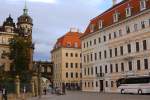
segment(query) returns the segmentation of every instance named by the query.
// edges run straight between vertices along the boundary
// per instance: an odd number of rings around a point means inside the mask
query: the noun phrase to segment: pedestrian
[[[44,89],[44,95],[48,94],[47,93],[46,86]]]
[[[4,87],[2,90],[2,100],[7,100],[7,91]]]

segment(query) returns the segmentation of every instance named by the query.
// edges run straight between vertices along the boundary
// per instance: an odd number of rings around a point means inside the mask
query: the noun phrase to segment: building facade
[[[15,36],[23,36],[28,42],[29,40],[31,44],[31,48],[30,46],[28,53],[29,52],[30,59],[29,63],[29,67],[30,71],[32,69],[33,57],[33,51],[34,47],[33,49],[32,38],[32,29],[33,23],[32,19],[28,14],[28,9],[25,7],[23,10],[23,15],[21,15],[18,19],[17,23],[14,23],[13,19],[12,18],[10,14],[9,17],[4,21],[2,26],[0,26],[0,66],[1,70],[5,71],[6,72],[11,71],[9,70],[13,70],[13,68],[11,67],[12,59],[11,61],[9,57],[10,56],[6,55],[10,53],[10,40]]]
[[[93,19],[91,21],[86,30],[84,34],[81,38],[82,44],[82,67],[83,65],[82,72],[83,77],[82,84],[82,89],[83,91],[106,92],[116,92],[118,91],[117,86],[117,80],[121,78],[124,78],[132,76],[139,76],[150,75],[150,0],[123,0],[123,1],[119,3],[112,6],[112,7]]]
[[[80,39],[81,33],[80,33],[76,31],[70,30],[71,31],[67,33],[63,36],[58,39],[52,51],[51,50],[51,55],[52,61],[54,65],[53,71],[54,69],[53,79],[54,87],[61,87],[62,85],[62,83],[65,83],[66,87],[66,88],[71,89],[77,89],[81,87],[81,76],[82,78],[81,71],[81,46]]]

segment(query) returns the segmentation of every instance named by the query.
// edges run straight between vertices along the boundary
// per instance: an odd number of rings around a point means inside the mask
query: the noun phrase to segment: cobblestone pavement
[[[150,100],[150,95],[143,95],[127,94],[118,94],[102,93],[96,93],[82,92],[78,92],[74,91],[76,92],[67,92],[67,94],[65,95],[58,95],[60,96],[56,95],[52,95],[50,94],[46,96],[43,96],[41,99],[37,98],[33,98],[29,100]]]

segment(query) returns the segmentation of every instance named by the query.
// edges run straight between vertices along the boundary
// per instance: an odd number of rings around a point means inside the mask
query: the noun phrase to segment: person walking
[[[2,90],[2,100],[7,100],[7,91],[4,87]]]

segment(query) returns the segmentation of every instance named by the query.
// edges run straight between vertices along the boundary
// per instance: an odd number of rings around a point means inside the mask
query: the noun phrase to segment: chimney
[[[113,4],[113,6],[116,5],[117,1],[118,0],[112,0]]]

